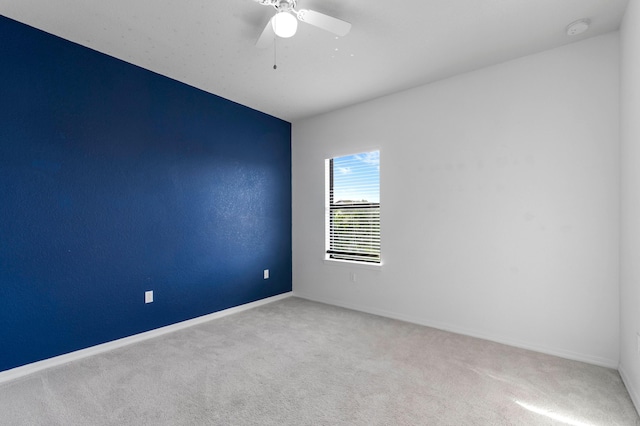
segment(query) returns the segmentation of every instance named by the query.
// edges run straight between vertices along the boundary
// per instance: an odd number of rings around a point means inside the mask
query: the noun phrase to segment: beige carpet
[[[39,373],[0,386],[0,425],[608,425],[637,425],[640,421],[617,371],[401,322],[294,298],[291,298]]]

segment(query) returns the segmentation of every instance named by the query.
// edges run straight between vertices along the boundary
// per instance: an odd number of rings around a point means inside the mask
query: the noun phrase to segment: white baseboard
[[[640,413],[640,400],[638,392],[636,388],[632,384],[631,380],[627,374],[622,364],[618,365],[618,371],[626,388],[635,407],[636,411]]]
[[[438,329],[507,345],[563,358],[587,363],[608,368],[618,369],[618,360],[606,359],[559,349],[538,346],[529,344],[511,339],[453,325],[404,315],[393,312],[330,299],[319,298],[294,291],[293,296],[309,300],[354,310],[394,319]]]
[[[285,293],[227,309],[152,330],[69,353],[29,364],[0,372],[0,383],[7,382],[45,369],[64,364],[91,356],[109,351],[156,337],[200,324],[219,318],[251,309],[293,296],[292,292]]]

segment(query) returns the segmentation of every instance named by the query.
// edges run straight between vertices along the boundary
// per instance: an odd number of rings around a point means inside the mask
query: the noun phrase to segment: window
[[[326,172],[327,188],[326,249],[327,259],[332,259],[361,262],[376,263],[381,263],[380,248],[380,180],[379,151],[375,151],[333,158],[326,160]]]

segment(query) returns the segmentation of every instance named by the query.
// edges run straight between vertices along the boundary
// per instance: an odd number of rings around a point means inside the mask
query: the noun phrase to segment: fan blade
[[[324,14],[311,10],[302,9],[297,12],[297,16],[300,21],[304,22],[335,34],[339,36],[344,36],[348,34],[351,28],[351,24],[350,23]]]
[[[256,43],[256,48],[268,48],[274,40],[275,34],[272,24],[270,19],[267,23],[263,31],[258,39]]]

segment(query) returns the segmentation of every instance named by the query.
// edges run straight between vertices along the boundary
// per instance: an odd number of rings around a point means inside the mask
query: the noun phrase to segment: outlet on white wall
[[[152,303],[153,301],[153,291],[145,291],[145,304]]]

